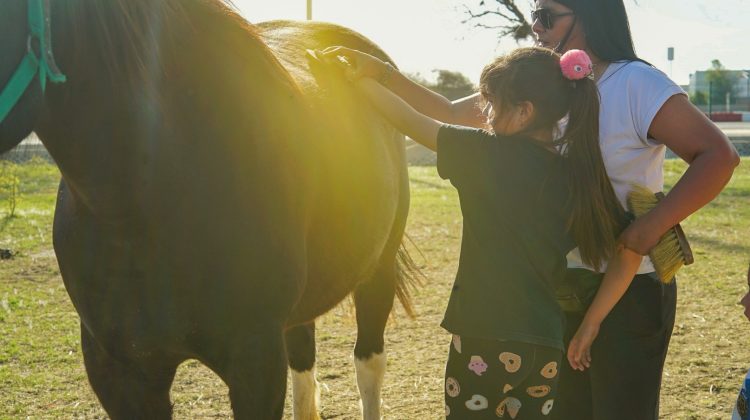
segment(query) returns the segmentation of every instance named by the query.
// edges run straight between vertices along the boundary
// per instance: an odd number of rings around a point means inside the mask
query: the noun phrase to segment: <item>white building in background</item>
[[[689,76],[690,82],[686,90],[692,99],[695,100],[695,105],[704,112],[711,113],[742,113],[741,121],[750,121],[750,70],[726,70],[728,77],[733,81],[733,85],[731,93],[719,101],[714,96],[714,102],[710,103],[708,101],[710,85],[707,77],[710,71],[697,71]],[[701,95],[697,95],[700,91]]]
[[[750,98],[750,69],[748,70],[727,70],[728,76],[735,80],[734,87],[732,94],[735,99],[739,99],[742,98],[746,100]],[[689,75],[690,79],[688,92],[692,97],[697,91],[701,91],[708,96],[709,90],[709,83],[707,79],[708,71],[698,71]]]

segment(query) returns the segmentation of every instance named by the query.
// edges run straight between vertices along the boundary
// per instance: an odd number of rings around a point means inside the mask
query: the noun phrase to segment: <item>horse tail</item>
[[[411,297],[413,291],[424,284],[425,275],[414,261],[406,246],[404,238],[406,239],[421,253],[409,236],[405,232],[396,255],[396,285],[395,283],[396,296],[407,314],[413,320],[416,316]]]

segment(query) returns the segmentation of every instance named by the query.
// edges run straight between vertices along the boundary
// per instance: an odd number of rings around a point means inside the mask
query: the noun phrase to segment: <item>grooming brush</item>
[[[682,228],[679,223],[666,232],[660,239],[656,246],[650,251],[649,256],[661,281],[667,283],[672,281],[677,271],[684,265],[691,265],[694,261],[692,251]],[[637,218],[645,214],[656,206],[665,197],[662,192],[654,193],[642,185],[634,184],[627,198],[628,208]]]

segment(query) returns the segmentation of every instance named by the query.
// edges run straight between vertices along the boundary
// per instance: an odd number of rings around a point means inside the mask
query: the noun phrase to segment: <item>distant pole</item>
[[[731,94],[730,92],[726,92],[725,97],[725,111],[727,112],[731,112]]]
[[[749,112],[750,110],[750,73],[747,71],[742,71],[740,77],[746,80],[746,91],[744,97],[745,95],[745,103],[748,109]]]
[[[712,81],[709,81],[709,90],[708,101],[709,115],[709,119],[713,120],[712,119]]]
[[[674,47],[668,47],[668,57],[667,57],[670,64],[670,78],[674,77],[673,76],[672,72],[673,68],[674,54]]]
[[[307,20],[312,20],[312,0],[307,0]]]

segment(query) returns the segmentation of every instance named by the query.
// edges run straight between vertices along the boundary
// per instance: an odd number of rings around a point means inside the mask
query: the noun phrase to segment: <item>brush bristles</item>
[[[668,283],[672,281],[676,273],[685,263],[685,255],[674,227],[664,234],[656,245],[649,254],[657,274],[663,282]],[[630,210],[637,218],[642,216],[652,209],[658,204],[659,200],[653,192],[642,186],[638,185],[633,185],[631,191],[628,195],[628,205]]]
[[[659,201],[652,191],[640,185],[634,184],[627,198],[629,209],[637,218],[642,216],[655,207]]]
[[[672,281],[676,273],[685,263],[685,259],[678,239],[674,229],[670,229],[667,233],[662,236],[658,244],[652,250],[649,255],[656,271],[659,277],[663,282],[668,283]]]

